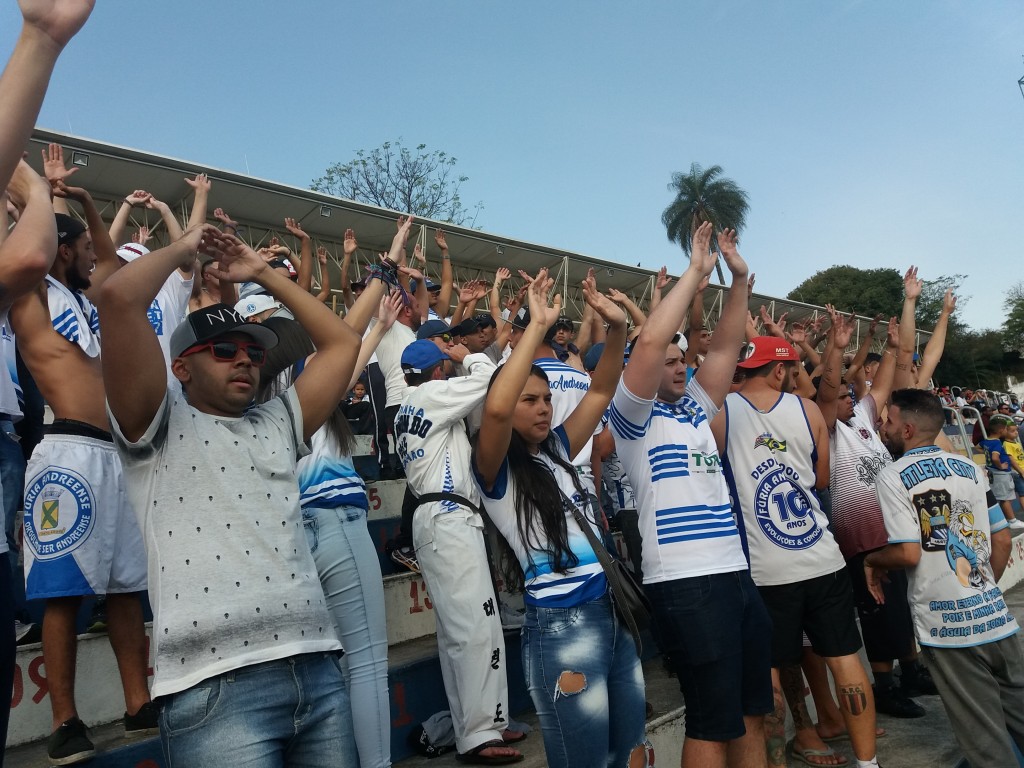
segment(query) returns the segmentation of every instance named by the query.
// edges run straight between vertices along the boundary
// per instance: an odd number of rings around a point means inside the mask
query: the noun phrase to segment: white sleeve
[[[896,471],[891,466],[877,475],[875,486],[887,533],[889,543],[921,543],[921,530],[917,512]]]
[[[645,435],[650,424],[654,401],[640,398],[629,391],[624,382],[621,378],[608,410],[609,422],[615,439],[628,441],[641,439]]]
[[[720,408],[711,398],[700,384],[697,378],[693,377],[686,385],[685,396],[689,396],[700,405],[709,421],[713,420],[718,413]]]

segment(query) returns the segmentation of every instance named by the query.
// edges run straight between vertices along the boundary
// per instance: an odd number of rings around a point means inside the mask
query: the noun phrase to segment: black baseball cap
[[[65,214],[60,213],[56,213],[55,216],[58,239],[58,246],[63,245],[68,245],[74,242],[87,230],[86,226],[76,219]]]
[[[229,304],[217,303],[188,314],[173,332],[170,339],[169,348],[171,359],[176,358],[191,347],[210,341],[230,333],[238,333],[246,335],[266,349],[276,346],[279,338],[274,331],[258,323],[248,323]]]

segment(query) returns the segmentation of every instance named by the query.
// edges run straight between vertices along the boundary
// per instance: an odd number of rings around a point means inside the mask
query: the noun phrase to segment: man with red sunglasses
[[[154,612],[152,693],[160,706],[160,731],[167,766],[257,763],[264,765],[356,765],[349,703],[338,660],[339,645],[302,527],[295,467],[297,457],[308,452],[305,443],[335,409],[353,372],[361,337],[326,306],[273,268],[239,239],[206,225],[191,229],[176,243],[132,262],[102,287],[99,318],[106,337],[103,367],[113,434],[149,556],[149,589]],[[277,334],[262,325],[247,323],[227,304],[215,304],[189,314],[170,337],[171,368],[183,392],[167,388],[159,345],[145,312],[166,277],[200,251],[217,259],[216,277],[225,282],[252,282],[283,303],[306,330],[317,350],[294,385],[275,399],[250,409],[266,349],[276,345]]]

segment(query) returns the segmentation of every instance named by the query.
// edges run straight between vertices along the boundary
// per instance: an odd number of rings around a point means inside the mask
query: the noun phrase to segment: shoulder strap
[[[448,501],[453,502],[476,512],[482,514],[483,510],[479,504],[475,504],[463,496],[449,492],[435,492],[433,493],[427,493],[416,497],[417,503],[417,507],[430,502]]]

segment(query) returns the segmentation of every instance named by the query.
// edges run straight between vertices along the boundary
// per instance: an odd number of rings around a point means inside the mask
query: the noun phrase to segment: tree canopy
[[[353,160],[330,164],[324,175],[311,182],[312,190],[375,205],[416,216],[462,225],[473,226],[483,203],[477,203],[471,211],[463,205],[460,195],[461,186],[469,177],[456,173],[457,158],[437,149],[428,152],[426,144],[419,144],[413,149],[404,146],[400,137],[371,150],[357,150]]]
[[[693,163],[688,174],[674,173],[669,187],[675,194],[675,198],[662,214],[662,221],[666,228],[668,239],[679,244],[688,257],[691,253],[693,232],[702,221],[709,221],[713,224],[712,248],[719,253],[717,234],[727,227],[740,233],[743,229],[748,208],[747,195],[735,182],[723,176],[724,170],[716,164],[704,170],[699,164]],[[724,284],[724,276],[717,260],[716,265],[719,282]]]
[[[848,266],[834,266],[818,272],[800,284],[787,295],[789,299],[816,305],[832,304],[842,311],[854,311],[862,315],[871,316],[881,313],[884,317],[899,316],[903,302],[903,278],[898,271],[890,268],[864,269]]]
[[[1006,316],[1002,328],[1002,342],[1007,349],[1024,354],[1024,281],[1015,284],[1007,292],[1004,307],[1006,311]]]

